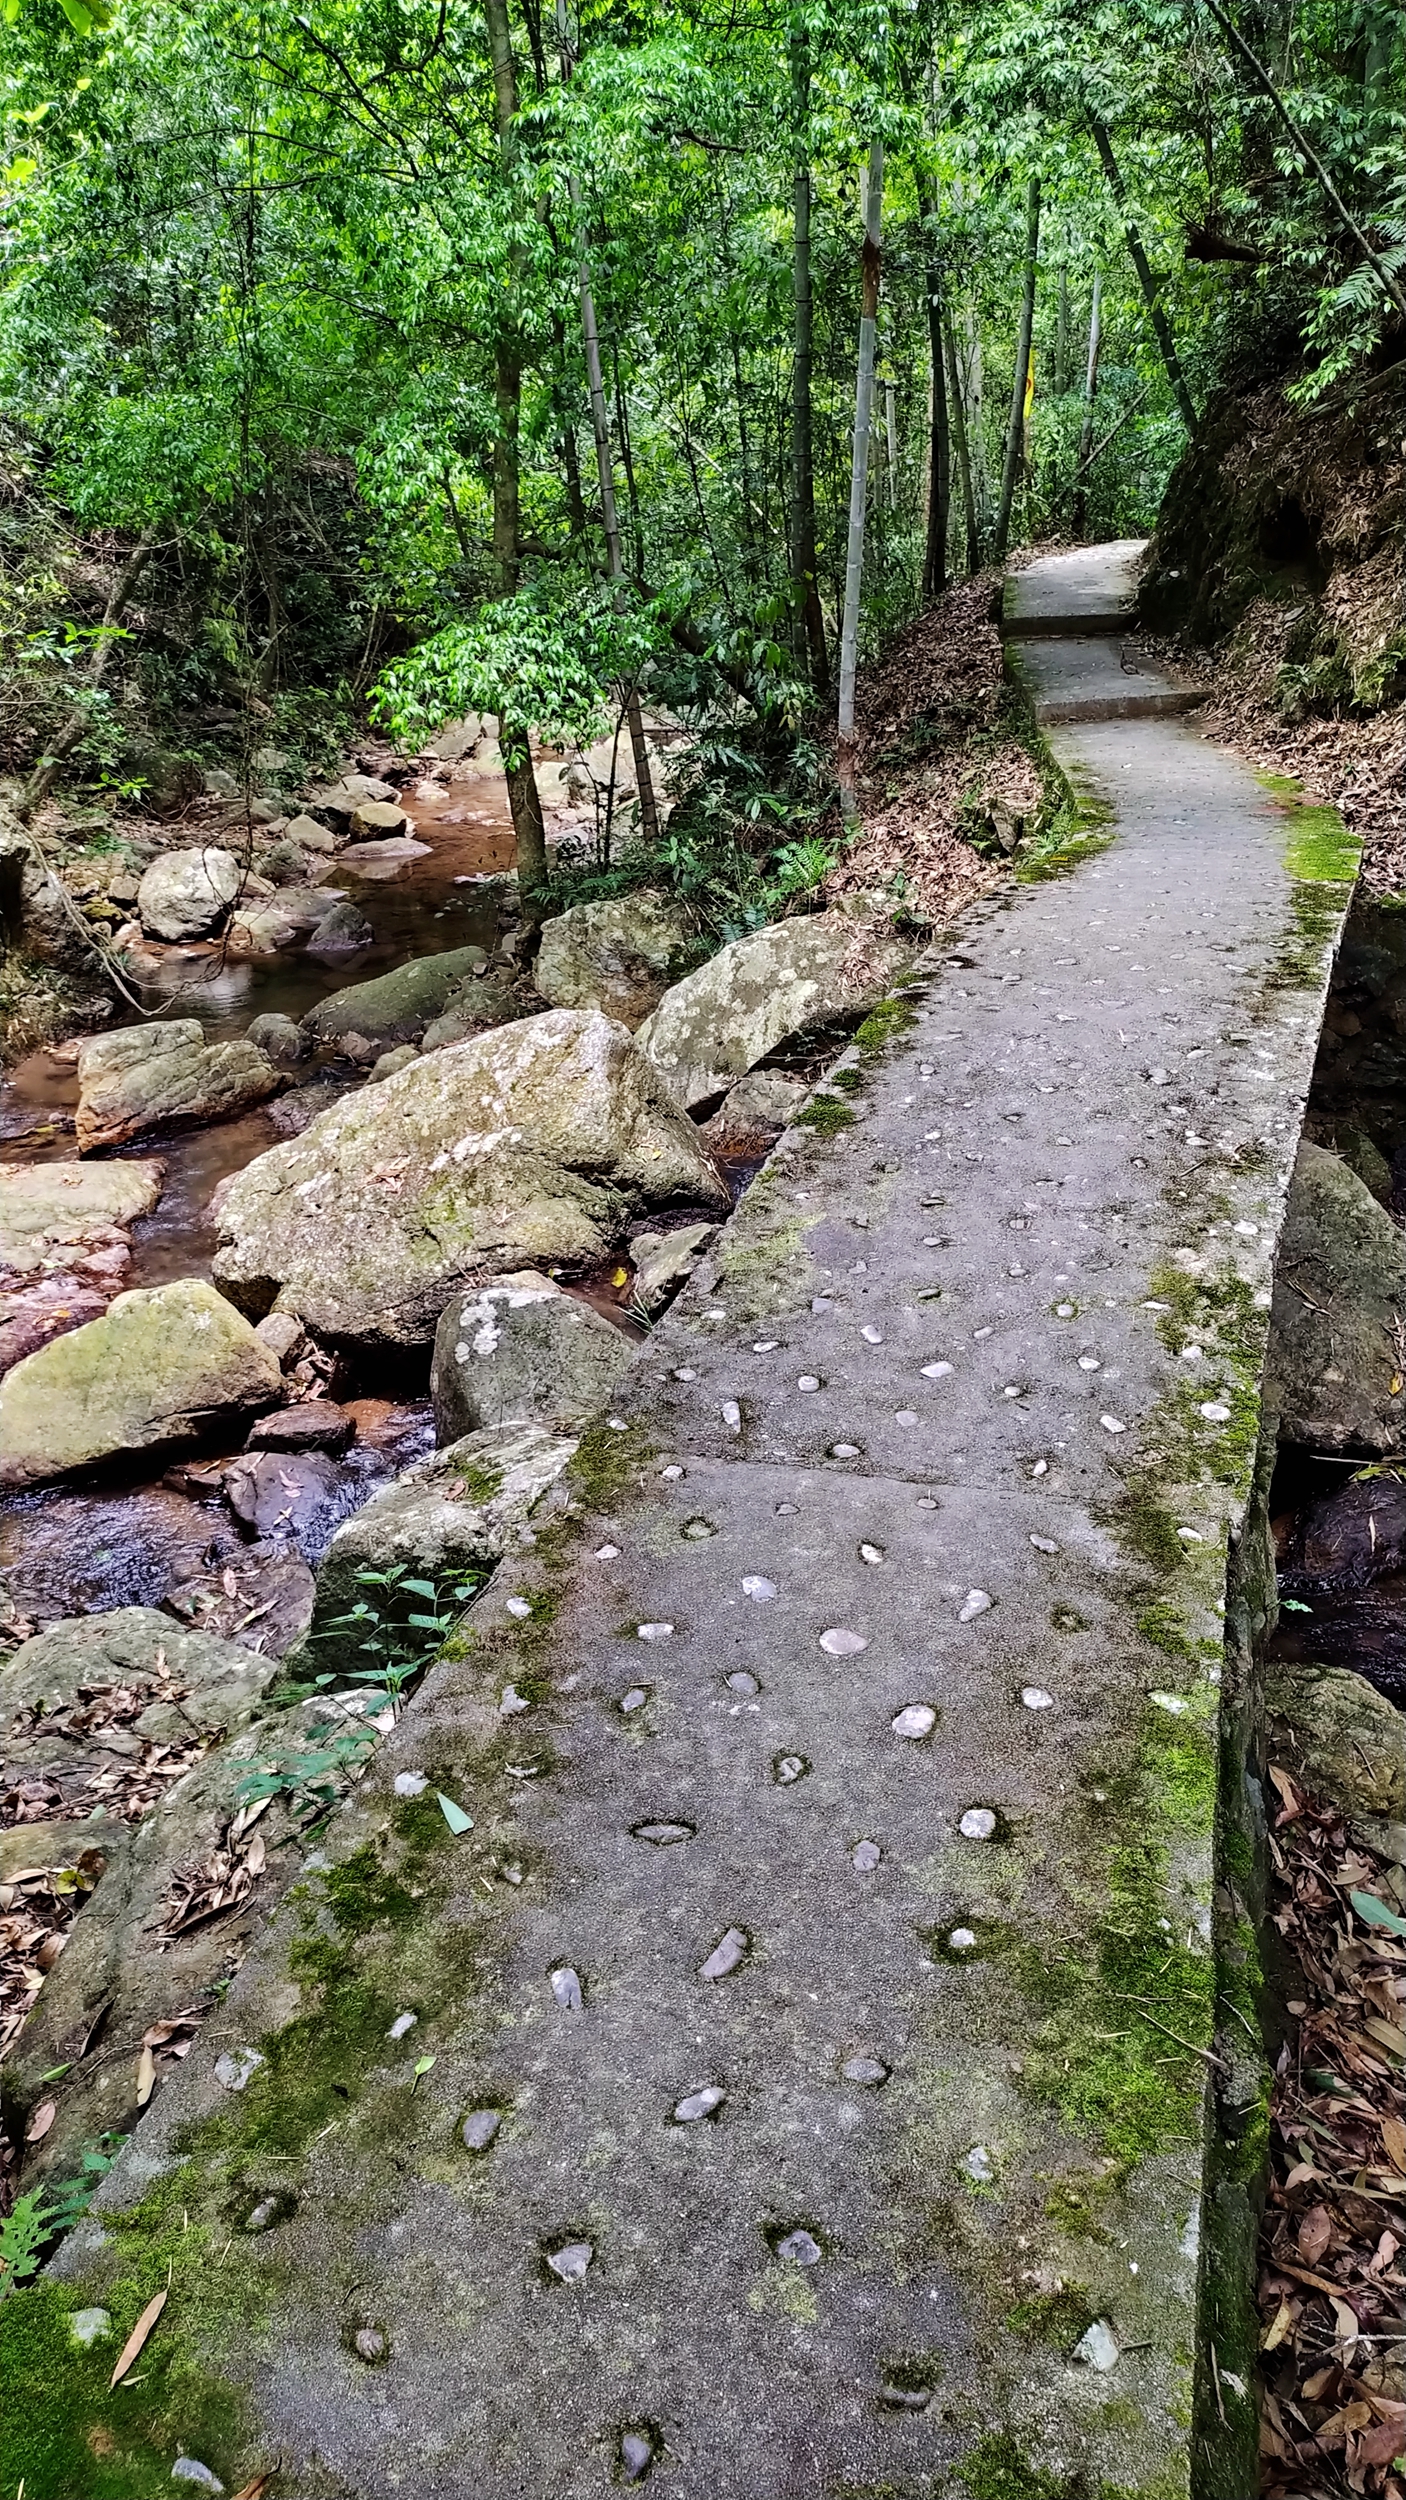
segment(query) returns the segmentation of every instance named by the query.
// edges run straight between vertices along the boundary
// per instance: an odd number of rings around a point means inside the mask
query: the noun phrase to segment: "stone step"
[[[1135,615],[1139,572],[1147,541],[1128,540],[1070,550],[1055,557],[1042,558],[1006,578],[1001,605],[1001,631],[1006,638],[1023,639],[1115,633],[1131,623]]]
[[[1027,688],[1038,725],[1161,718],[1193,710],[1208,698],[1206,688],[1179,684],[1125,639],[1089,637],[1007,642],[1007,666]]]

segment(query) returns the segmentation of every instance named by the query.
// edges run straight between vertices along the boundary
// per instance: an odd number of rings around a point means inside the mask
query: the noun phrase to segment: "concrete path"
[[[1272,1259],[1345,889],[1294,885],[1280,815],[1245,768],[1169,719],[1060,732],[1060,760],[1110,811],[1079,865],[982,906],[944,941],[884,1048],[852,1051],[832,1093],[834,1135],[792,1131],[747,1196],[711,1267],[651,1338],[572,1495],[477,1604],[467,1655],[435,1672],[337,1840],[158,2102],[104,2194],[111,2215],[156,2179],[150,2222],[71,2242],[63,2271],[94,2288],[138,2258],[125,2298],[175,2275],[159,2343],[253,2392],[242,2430],[193,2416],[182,2434],[232,2485],[283,2458],[273,2493],[446,2500],[579,2500],[643,2480],[672,2500],[1250,2490],[1255,2422],[1233,2281],[1247,2208],[1231,2162],[1206,2179],[1211,2077],[1232,2137],[1259,2089],[1243,1969],[1251,1850],[1238,1762],[1263,1521],[1247,1518]],[[1122,596],[1127,550],[1046,560],[1019,579],[1049,651],[1070,582],[1076,623]],[[1213,1832],[1218,1807],[1241,1843],[1213,1947]],[[241,2094],[220,2088],[216,2056],[257,2048],[265,2062]],[[433,1799],[439,1788],[475,1817],[455,1839]]]

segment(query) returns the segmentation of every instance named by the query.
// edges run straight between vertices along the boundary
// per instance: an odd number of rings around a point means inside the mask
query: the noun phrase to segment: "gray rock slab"
[[[563,1427],[582,1422],[608,1403],[615,1384],[635,1356],[636,1340],[587,1302],[534,1271],[518,1271],[452,1296],[436,1329],[431,1386],[438,1440],[447,1444],[488,1426],[536,1421]]]
[[[1171,2493],[1191,2486],[1198,2238],[1217,2252],[1216,2299],[1234,2299],[1236,2193],[1205,2182],[1215,2072],[1231,2115],[1254,2108],[1261,2072],[1230,2019],[1214,2035],[1213,1840],[1218,1762],[1243,1748],[1248,1648],[1270,1579],[1264,1519],[1250,1501],[1271,1268],[1345,890],[1294,885],[1279,816],[1246,769],[1168,720],[1062,734],[1061,759],[1110,804],[1112,845],[1079,870],[978,906],[930,960],[908,1034],[866,1068],[839,1136],[788,1135],[642,1356],[388,1744],[329,1854],[370,1850],[425,1889],[420,1917],[346,1929],[358,1977],[387,2007],[297,2156],[298,2204],[269,2277],[251,2240],[224,2261],[265,2302],[254,2441],[229,2466],[299,2460],[367,2500],[398,2492],[585,2500],[646,2469],[675,2500],[789,2500],[810,2489],[930,2493],[957,2469]],[[220,2101],[215,2055],[318,2015],[287,1961],[309,1921],[338,1926],[331,1879],[270,1935],[100,2192],[97,2209],[130,2202]],[[226,2149],[186,2163],[193,2224],[223,2250]],[[1254,2474],[1254,2397],[1225,2382],[1219,2447]],[[91,2230],[63,2260],[88,2299],[104,2296],[106,2259]],[[385,2341],[375,2380],[349,2371],[347,2337],[371,2320]],[[1079,2282],[1086,2315],[1063,2328],[1038,2297],[1049,2281]],[[465,2115],[503,2113],[486,2151],[462,2149]],[[384,2030],[409,2007],[423,2083]],[[241,2105],[254,2142],[272,2086],[255,2076]],[[246,2346],[233,2325],[219,2366],[247,2386]],[[725,2096],[704,2124],[675,2113],[709,2090]],[[430,1782],[473,1821],[452,1835]],[[844,2072],[860,2059],[888,2070],[879,2090]],[[567,2281],[552,2259],[585,2247],[590,2263]],[[164,2334],[206,2335],[172,2303]],[[1219,1808],[1244,1816],[1238,1775]]]

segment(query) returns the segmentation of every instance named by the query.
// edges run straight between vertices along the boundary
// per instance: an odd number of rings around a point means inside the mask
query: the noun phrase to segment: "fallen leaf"
[[[412,2084],[412,2094],[417,2087],[419,2080],[432,2069],[436,2061],[434,2054],[425,2054],[416,2063],[413,2071]]]
[[[1352,1907],[1364,1924],[1383,1929],[1406,1940],[1406,1921],[1373,1895],[1354,1889],[1348,1894]]]
[[[152,2046],[144,2042],[139,2056],[136,2084],[136,2098],[139,2109],[146,2106],[153,2092],[156,2078],[156,2063]]]
[[[1328,2207],[1319,2203],[1305,2215],[1299,2226],[1297,2237],[1297,2249],[1307,2265],[1316,2266],[1328,2247],[1332,2236],[1332,2220]]]
[[[247,2482],[233,2496],[233,2500],[262,2500],[273,2479],[273,2473],[269,2472],[257,2476]]]
[[[436,1792],[438,1802],[445,1821],[452,1833],[462,1835],[473,1828],[473,1818],[457,1803],[442,1792]]]
[[[256,1834],[245,1853],[245,1862],[251,1875],[257,1877],[264,1871],[266,1862],[266,1846],[263,1834]]]
[[[1276,1818],[1276,1828],[1300,1816],[1303,1811],[1303,1800],[1293,1780],[1289,1774],[1277,1766],[1272,1766],[1270,1772],[1270,1779],[1284,1801],[1284,1811]]]
[[[1406,2175],[1406,2125],[1400,2117],[1389,2115],[1382,2118],[1381,2131],[1384,2146],[1394,2171]]]
[[[1394,2418],[1377,2424],[1363,2432],[1355,2446],[1355,2463],[1360,2466],[1392,2464],[1398,2454],[1406,2450],[1406,2407],[1395,2408]]]
[[[1275,2350],[1292,2331],[1295,2322],[1293,2311],[1287,2301],[1281,2301],[1279,2309],[1272,2323],[1261,2338],[1261,2349],[1267,2352]]]
[[[30,2120],[25,2139],[27,2144],[39,2143],[50,2130],[57,2116],[57,2102],[50,2100],[40,2104]]]
[[[163,2310],[169,2295],[169,2285],[155,2295],[142,2311],[118,2358],[109,2383],[109,2393],[115,2388],[142,2351]]]

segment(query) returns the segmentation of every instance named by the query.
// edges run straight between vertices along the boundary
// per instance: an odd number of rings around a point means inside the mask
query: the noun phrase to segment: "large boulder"
[[[538,993],[555,1007],[596,1008],[635,1030],[659,1003],[684,958],[690,933],[687,918],[681,908],[647,889],[576,907],[544,924],[533,976]]]
[[[1264,1400],[1288,1441],[1328,1453],[1388,1454],[1402,1447],[1406,1428],[1406,1239],[1360,1179],[1339,1158],[1309,1143],[1300,1148],[1288,1201],[1276,1279]]]
[[[150,936],[172,942],[204,937],[222,925],[244,882],[244,872],[233,853],[223,848],[209,846],[167,852],[153,861],[140,880],[136,905],[143,929]]]
[[[638,1042],[675,1098],[689,1109],[725,1092],[784,1041],[815,1025],[857,1021],[888,992],[907,966],[909,955],[880,924],[836,910],[810,917],[783,921],[734,941],[668,991],[639,1030]]]
[[[303,1134],[258,1158],[223,1186],[216,1220],[221,1240],[214,1273],[240,1305],[260,1316],[276,1300],[323,1337],[349,1344],[425,1344],[460,1278],[559,1263],[590,1269],[615,1250],[634,1215],[678,1201],[726,1209],[727,1191],[686,1116],[670,1103],[626,1030],[597,1014],[555,1010],[434,1053],[319,1115]]]
[[[159,1201],[166,1166],[157,1159],[132,1159],[98,1165],[61,1162],[0,1166],[0,1268],[18,1273],[82,1264],[82,1251],[152,1212]]]
[[[1346,1812],[1391,1821],[1406,1820],[1406,1716],[1365,1678],[1347,1669],[1310,1662],[1291,1664],[1278,1662],[1267,1668],[1264,1705],[1276,1731],[1276,1753],[1291,1763],[1311,1793]]]
[[[0,1382],[0,1486],[11,1488],[44,1482],[123,1453],[175,1444],[195,1438],[215,1417],[268,1407],[283,1401],[283,1377],[277,1358],[240,1313],[208,1283],[187,1278],[158,1288],[119,1294],[103,1317],[58,1339],[20,1361]]]
[[[348,986],[319,1001],[302,1019],[303,1030],[318,1044],[334,1044],[353,1033],[384,1050],[404,1042],[421,1040],[428,1025],[444,1014],[450,999],[483,961],[481,948],[465,948],[412,960],[372,980]],[[313,947],[322,948],[321,930],[314,933]]]
[[[417,1577],[452,1580],[455,1575],[492,1564],[515,1542],[538,1501],[576,1452],[577,1441],[532,1424],[512,1424],[475,1432],[415,1463],[337,1528],[318,1573],[313,1623],[307,1646],[307,1665],[335,1669],[356,1663],[355,1642],[331,1628],[369,1593],[359,1574],[409,1567]]]
[[[80,1046],[77,1059],[79,1094],[75,1124],[80,1154],[115,1145],[157,1126],[230,1118],[264,1101],[283,1081],[269,1059],[246,1038],[206,1046],[202,1024],[193,1018],[126,1027],[88,1038]]]
[[[530,1421],[563,1426],[585,1420],[606,1403],[617,1379],[632,1361],[636,1348],[620,1327],[546,1277],[526,1270],[452,1296],[436,1331],[431,1380],[437,1439],[446,1444],[487,1426]]]

